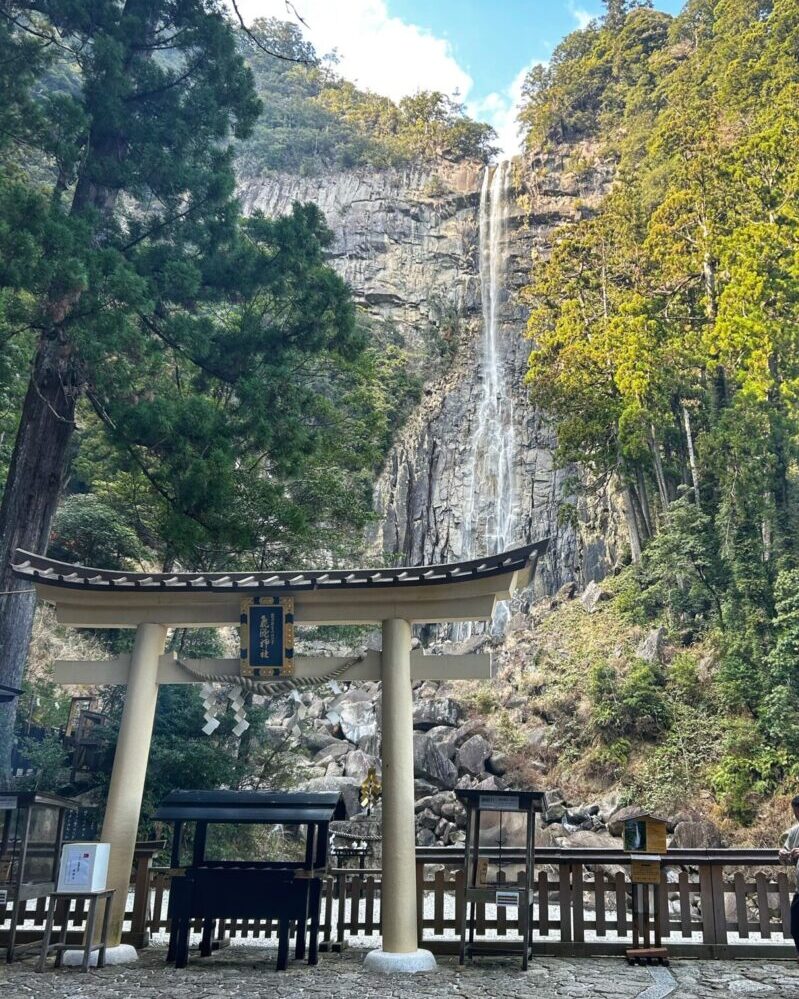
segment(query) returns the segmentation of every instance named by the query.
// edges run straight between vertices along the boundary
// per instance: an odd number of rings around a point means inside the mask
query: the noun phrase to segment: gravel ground
[[[232,946],[205,960],[193,955],[187,968],[179,971],[164,963],[165,949],[155,946],[142,951],[137,964],[94,970],[85,975],[73,968],[34,973],[31,959],[0,969],[0,999],[233,999],[295,999],[301,997],[328,999],[445,999],[577,999],[587,996],[627,999],[659,999],[668,995],[691,999],[702,997],[796,997],[799,993],[799,966],[791,962],[677,961],[669,970],[627,966],[622,958],[535,958],[526,973],[521,972],[517,958],[482,958],[461,969],[454,958],[440,958],[437,972],[422,975],[378,977],[363,972],[363,950],[350,950],[341,955],[322,955],[316,969],[295,961],[286,973],[274,973],[275,948]]]

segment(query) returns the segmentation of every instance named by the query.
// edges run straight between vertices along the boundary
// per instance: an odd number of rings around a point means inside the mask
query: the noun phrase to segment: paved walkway
[[[593,996],[609,999],[643,999],[718,997],[799,997],[799,966],[790,962],[746,962],[676,961],[670,969],[628,967],[621,958],[534,958],[525,974],[514,959],[484,958],[462,969],[454,958],[441,958],[436,974],[379,978],[362,972],[363,952],[353,951],[340,955],[323,955],[317,968],[294,962],[287,973],[274,973],[275,949],[247,947],[232,947],[205,960],[194,956],[186,969],[178,971],[164,963],[165,951],[157,946],[142,952],[138,964],[91,970],[86,976],[74,967],[34,974],[31,959],[0,969],[0,999],[231,999],[384,999],[576,999]]]

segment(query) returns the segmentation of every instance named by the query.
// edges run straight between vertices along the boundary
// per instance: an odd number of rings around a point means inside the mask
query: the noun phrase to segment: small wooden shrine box
[[[495,954],[521,954],[523,970],[527,968],[532,942],[532,919],[534,868],[535,813],[543,810],[543,791],[485,791],[478,789],[461,789],[454,792],[467,809],[465,853],[465,906],[461,926],[460,964],[476,953]],[[495,942],[474,944],[476,907],[480,903],[518,910],[519,944],[504,942],[500,945]]]
[[[661,910],[660,899],[663,861],[667,850],[667,824],[665,819],[642,810],[629,815],[625,820],[623,834],[624,849],[630,853],[630,877],[632,897],[633,946],[625,952],[628,963],[645,962],[669,963],[667,950],[662,944]]]

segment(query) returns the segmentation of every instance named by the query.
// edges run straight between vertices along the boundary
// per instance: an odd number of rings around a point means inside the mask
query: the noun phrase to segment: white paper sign
[[[497,906],[514,907],[518,907],[519,901],[519,893],[516,891],[497,891],[495,898]]]
[[[68,846],[65,852],[65,859],[62,882],[65,887],[82,890],[88,890],[91,882],[91,853],[82,845]]]

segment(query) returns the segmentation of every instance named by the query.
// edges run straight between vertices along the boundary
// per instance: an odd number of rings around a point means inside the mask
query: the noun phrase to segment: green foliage
[[[388,98],[361,90],[336,74],[334,57],[319,58],[296,25],[270,18],[254,21],[252,32],[266,48],[300,62],[284,61],[269,55],[248,39],[242,42],[242,50],[255,76],[256,89],[265,106],[251,137],[242,147],[239,153],[242,172],[254,175],[266,170],[281,170],[303,175],[367,165],[379,168],[400,165],[419,158],[478,159],[486,162],[495,153],[493,128],[467,118],[463,106],[440,92],[423,91],[395,103]]]
[[[728,723],[722,742],[723,755],[716,766],[710,770],[710,783],[715,793],[728,813],[740,822],[747,823],[753,819],[759,803],[767,795],[774,793],[786,778],[796,778],[799,773],[796,763],[796,758],[787,748],[766,744],[757,728],[746,719],[738,719]]]
[[[293,756],[282,745],[270,743],[264,731],[271,712],[277,706],[257,707],[250,703],[248,709],[249,729],[239,741],[232,734],[233,723],[229,713],[220,719],[221,724],[212,736],[202,733],[204,723],[202,702],[199,690],[195,685],[171,686],[160,687],[140,821],[140,834],[146,838],[154,834],[152,816],[159,802],[172,790],[178,788],[210,789],[224,787],[292,788],[296,781]],[[104,795],[111,768],[122,703],[114,690],[106,697],[105,708],[111,719],[106,732],[107,746],[104,766],[100,774],[99,794]],[[218,647],[184,648],[185,655],[219,652]],[[235,841],[228,845],[235,850]]]
[[[590,669],[587,691],[592,704],[592,725],[609,744],[619,739],[634,736],[645,739],[654,738],[667,728],[670,722],[670,713],[663,687],[663,679],[649,663],[636,662],[622,678],[611,664],[597,663]]]
[[[121,520],[117,511],[93,494],[77,494],[67,497],[59,510],[53,525],[48,551],[51,556],[59,560],[112,569],[121,569],[141,559],[143,552],[141,543],[135,531]]]
[[[21,754],[31,762],[31,773],[17,779],[15,786],[22,790],[35,790],[45,792],[58,793],[62,791],[69,779],[69,771],[66,765],[66,755],[59,733],[51,733],[41,740],[31,738],[23,738],[18,741]]]
[[[653,810],[672,811],[695,799],[706,786],[708,769],[719,756],[721,740],[720,718],[700,705],[693,704],[685,697],[673,704],[671,726],[655,747],[648,749],[642,765],[633,775],[626,775],[626,798]]]
[[[718,661],[708,691],[686,661],[676,663],[670,686],[680,704],[701,693],[710,712],[723,711],[749,725],[751,744],[735,739],[714,772],[717,794],[738,817],[751,815],[755,798],[777,785],[799,744],[792,594],[797,591],[799,451],[799,268],[799,66],[796,5],[782,0],[763,5],[741,0],[715,4],[690,0],[677,18],[624,2],[608,4],[606,16],[564,40],[548,66],[531,71],[523,116],[531,149],[554,141],[574,143],[575,157],[605,156],[617,162],[616,182],[595,214],[562,227],[549,258],[537,264],[530,289],[530,388],[556,421],[559,463],[578,462],[592,471],[592,488],[615,487],[623,503],[634,564],[619,582],[618,611],[639,625],[663,619],[685,642],[712,637]],[[597,726],[606,740],[625,730],[622,681],[602,666],[592,678]],[[638,701],[664,729],[669,719],[657,711],[658,678],[640,673],[627,700]]]

